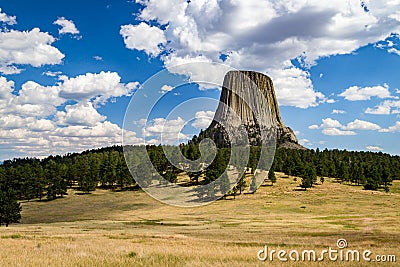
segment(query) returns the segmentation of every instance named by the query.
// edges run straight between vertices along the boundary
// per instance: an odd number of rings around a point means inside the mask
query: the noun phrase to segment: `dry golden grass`
[[[393,193],[363,191],[361,187],[341,185],[330,180],[307,191],[295,191],[299,182],[294,182],[292,178],[282,178],[278,173],[278,182],[273,186],[262,186],[255,195],[245,194],[232,199],[218,201],[206,206],[195,208],[183,208],[167,206],[153,199],[142,192],[111,192],[99,190],[89,195],[77,195],[72,192],[67,197],[50,202],[31,202],[23,204],[22,223],[0,228],[0,266],[231,266],[396,266],[396,263],[370,263],[328,262],[326,258],[325,262],[258,262],[256,253],[266,245],[273,249],[297,250],[310,249],[320,251],[329,247],[336,248],[336,240],[343,237],[348,241],[349,249],[370,249],[375,254],[389,255],[395,254],[400,262],[400,255],[397,251],[400,239],[400,228],[399,224],[400,212],[400,182],[396,181],[393,186]]]

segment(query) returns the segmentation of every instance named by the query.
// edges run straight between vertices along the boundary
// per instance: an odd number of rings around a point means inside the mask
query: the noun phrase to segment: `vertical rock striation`
[[[199,137],[207,137],[213,139],[219,147],[229,145],[229,139],[221,124],[233,117],[229,114],[233,112],[237,114],[248,133],[249,140],[251,145],[259,145],[261,141],[260,138],[260,126],[274,124],[276,131],[276,138],[278,146],[282,146],[301,149],[305,149],[298,142],[297,138],[293,131],[282,122],[272,80],[264,74],[252,71],[229,71],[225,76],[219,104],[212,123]]]

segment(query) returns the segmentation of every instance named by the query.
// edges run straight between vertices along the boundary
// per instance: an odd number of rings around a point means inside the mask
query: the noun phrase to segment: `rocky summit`
[[[276,142],[278,147],[285,147],[297,149],[306,149],[298,144],[298,140],[292,129],[286,126],[281,118],[279,108],[271,78],[264,74],[253,71],[229,71],[225,76],[220,98],[220,102],[212,122],[208,128],[200,134],[199,139],[206,137],[213,139],[219,147],[229,145],[230,141],[226,129],[230,125],[235,122],[240,121],[247,131],[250,145],[260,145],[262,141],[260,133],[260,128],[272,126],[276,135]]]

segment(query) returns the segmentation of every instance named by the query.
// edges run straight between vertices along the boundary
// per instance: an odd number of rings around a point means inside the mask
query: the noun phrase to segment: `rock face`
[[[298,144],[298,139],[292,130],[284,124],[281,118],[272,80],[264,74],[252,71],[229,71],[225,76],[219,104],[212,123],[199,137],[207,137],[213,139],[219,147],[229,145],[229,139],[220,122],[226,121],[232,111],[237,114],[248,133],[249,139],[251,145],[260,145],[260,126],[274,124],[276,131],[276,139],[278,146],[302,149],[305,148]]]

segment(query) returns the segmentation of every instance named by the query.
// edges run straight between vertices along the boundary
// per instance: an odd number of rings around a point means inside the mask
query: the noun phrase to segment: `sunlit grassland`
[[[257,261],[257,252],[266,245],[274,250],[311,249],[319,251],[329,247],[336,248],[336,241],[340,238],[346,238],[350,249],[370,250],[375,254],[396,255],[398,263],[400,259],[398,248],[400,240],[400,181],[394,181],[391,193],[364,191],[362,187],[343,185],[329,179],[307,191],[297,190],[299,181],[294,181],[292,177],[283,179],[278,173],[278,181],[273,187],[268,182],[254,194],[242,194],[234,199],[220,200],[205,206],[194,208],[184,208],[168,206],[153,199],[140,191],[113,192],[98,190],[88,195],[78,195],[71,191],[68,196],[49,202],[31,202],[23,203],[22,220],[20,224],[0,228],[0,266],[272,266],[396,266],[396,264],[335,262],[331,263],[326,260],[321,263],[299,262],[295,263],[261,262]]]

